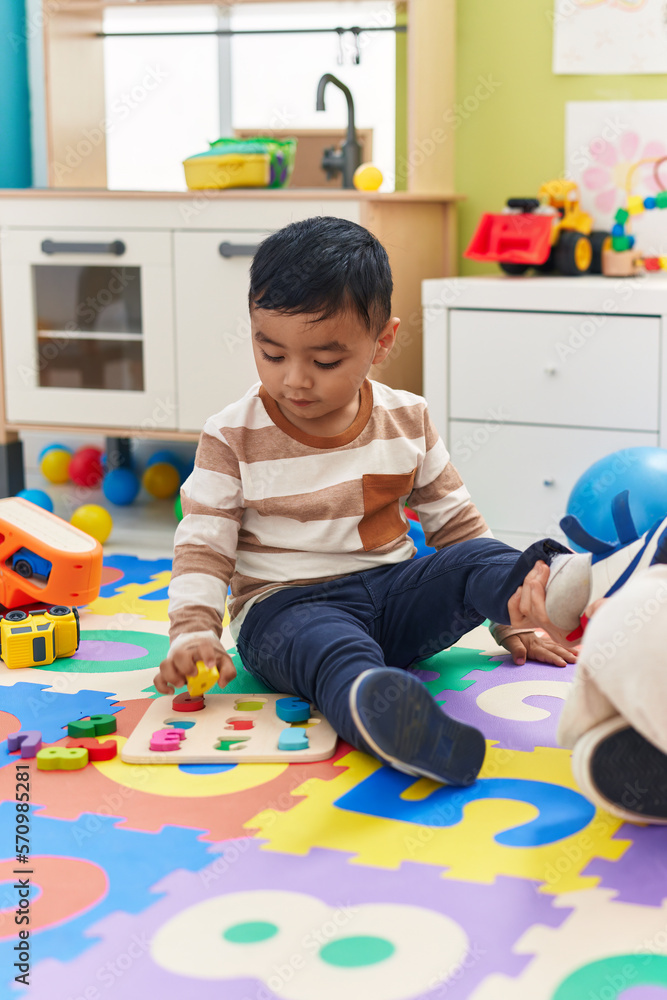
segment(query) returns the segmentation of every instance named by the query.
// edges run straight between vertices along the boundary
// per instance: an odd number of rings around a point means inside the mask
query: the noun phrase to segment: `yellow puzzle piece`
[[[194,677],[188,677],[187,683],[188,691],[191,697],[202,695],[214,686],[219,678],[219,672],[216,667],[208,668],[201,660],[197,662],[198,674]]]

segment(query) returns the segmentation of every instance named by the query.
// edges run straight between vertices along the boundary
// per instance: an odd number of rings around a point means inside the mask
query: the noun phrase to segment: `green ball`
[[[174,503],[174,513],[176,517],[177,521],[181,521],[183,517],[182,504],[180,495],[178,495]]]

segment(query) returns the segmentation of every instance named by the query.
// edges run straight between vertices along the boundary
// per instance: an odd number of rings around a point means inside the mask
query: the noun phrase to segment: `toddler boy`
[[[592,576],[589,557],[576,555],[549,538],[521,553],[494,539],[452,464],[421,397],[368,379],[369,369],[385,360],[395,342],[399,320],[391,315],[392,277],[385,249],[368,231],[349,221],[324,217],[291,224],[263,241],[252,262],[249,297],[252,346],[260,380],[242,398],[207,420],[200,439],[194,470],[182,488],[183,520],[177,528],[169,606],[171,648],[154,683],[166,695],[196,672],[197,659],[219,668],[221,687],[235,676],[234,665],[219,641],[228,585],[231,580],[230,629],[247,670],[275,691],[293,694],[315,705],[347,742],[406,772],[460,785],[472,783],[483,763],[485,744],[481,732],[449,718],[406,667],[452,644],[487,618],[495,623],[494,634],[520,664],[528,657],[563,666],[574,659],[564,635],[590,599]],[[416,560],[403,508],[406,501],[417,514],[436,553]],[[553,638],[535,636],[535,625],[546,627]]]

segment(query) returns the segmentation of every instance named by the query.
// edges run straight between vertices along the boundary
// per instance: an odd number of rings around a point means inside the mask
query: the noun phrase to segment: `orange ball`
[[[383,182],[383,174],[379,169],[371,163],[362,163],[355,171],[353,177],[353,184],[358,190],[367,191],[374,191],[378,190]]]
[[[40,463],[40,469],[44,477],[50,482],[56,484],[65,483],[70,480],[69,469],[72,458],[71,452],[55,448],[46,452],[43,456]]]
[[[87,504],[81,506],[74,511],[70,519],[71,524],[95,538],[102,544],[108,539],[113,527],[112,517],[106,509],[96,504]]]
[[[167,499],[173,497],[178,492],[181,480],[179,471],[171,464],[164,462],[157,462],[146,468],[142,478],[142,484],[145,490],[154,497],[161,499]]]

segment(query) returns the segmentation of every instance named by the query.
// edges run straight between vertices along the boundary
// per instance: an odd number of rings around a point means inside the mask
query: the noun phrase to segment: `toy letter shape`
[[[71,741],[67,746],[74,747],[84,748],[88,751],[89,761],[109,760],[117,755],[117,740],[108,740],[103,743],[99,743],[96,739],[87,739],[80,738]]]
[[[188,677],[187,682],[188,691],[191,697],[202,695],[211,688],[212,688],[219,678],[219,672],[215,666],[211,668],[207,667],[203,661],[199,660],[197,664],[198,673],[196,677]]]
[[[57,746],[40,749],[36,756],[38,770],[74,770],[84,768],[88,762],[88,749],[80,748]]]
[[[290,723],[308,722],[311,712],[310,706],[307,701],[294,697],[286,697],[277,700],[275,707],[277,716],[283,721]]]
[[[88,737],[101,736],[116,732],[117,728],[117,723],[115,717],[109,714],[92,715],[89,719],[75,721],[68,723],[67,734],[70,737]]]
[[[203,710],[205,706],[205,701],[203,695],[193,697],[187,692],[183,692],[175,697],[172,702],[172,710],[179,712],[193,712]]]
[[[27,730],[9,734],[7,738],[9,752],[13,752],[20,748],[20,754],[21,758],[34,758],[40,750],[42,746],[42,735],[40,731],[34,730]]]
[[[309,747],[309,740],[305,728],[293,727],[283,730],[280,734],[278,744],[278,750],[288,751],[306,749]]]
[[[155,731],[152,735],[150,740],[149,749],[156,751],[171,751],[179,749],[181,741],[185,739],[185,730],[180,728],[169,728]]]

